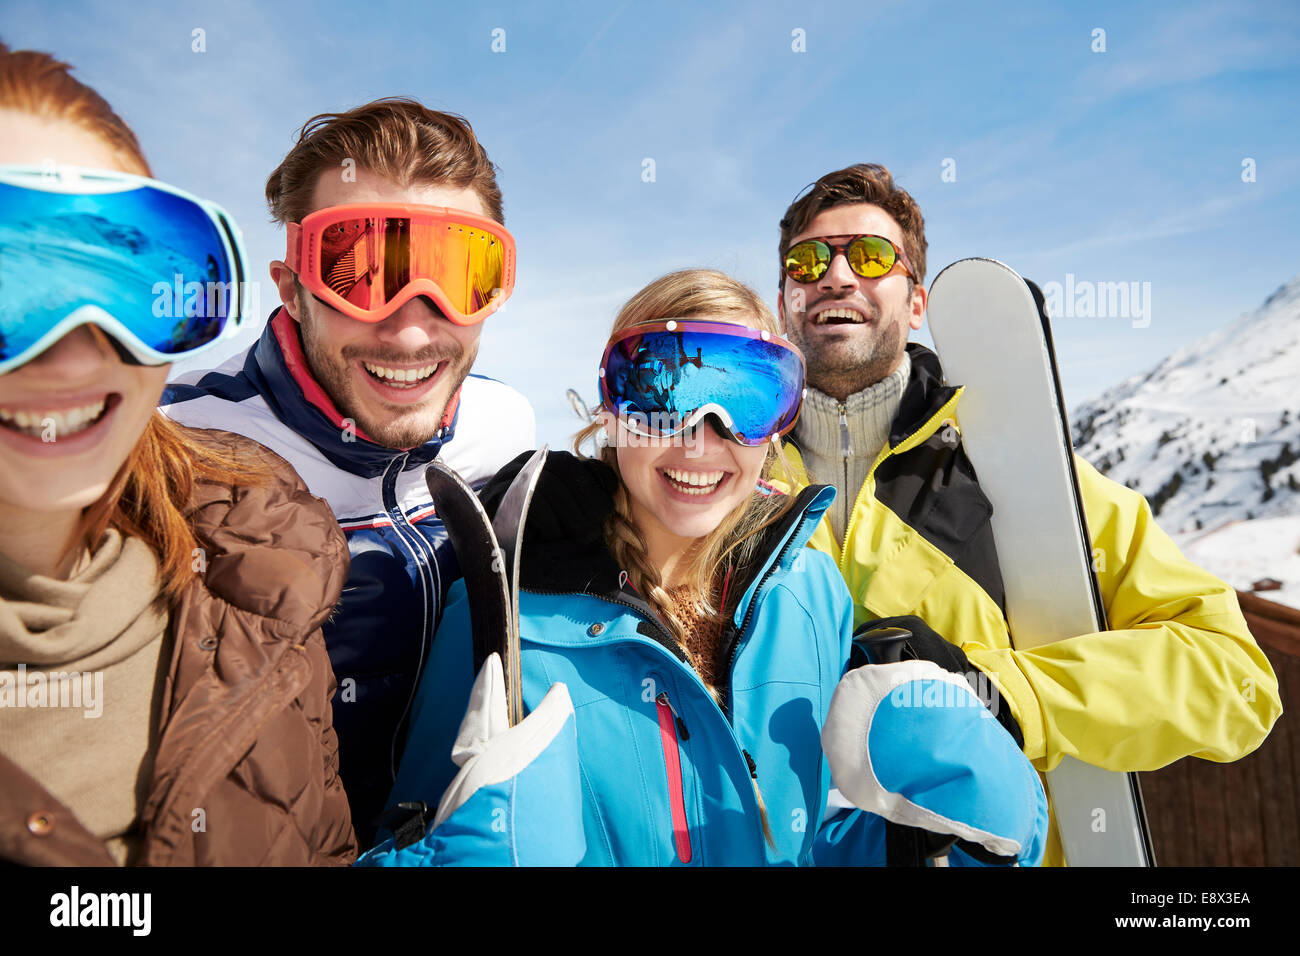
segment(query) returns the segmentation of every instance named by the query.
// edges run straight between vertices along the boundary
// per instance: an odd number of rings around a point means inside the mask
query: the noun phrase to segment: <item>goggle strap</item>
[[[296,274],[301,274],[301,254],[302,228],[300,224],[291,222],[286,225],[286,265]]]

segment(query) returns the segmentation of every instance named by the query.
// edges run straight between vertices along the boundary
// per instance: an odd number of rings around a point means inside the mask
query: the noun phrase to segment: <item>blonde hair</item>
[[[782,519],[794,504],[793,495],[753,493],[735,507],[713,531],[699,539],[686,565],[687,599],[703,617],[724,623],[740,601],[739,589],[730,589],[715,606],[712,594],[726,584],[728,573],[744,569],[756,558],[762,532]],[[611,336],[630,327],[671,317],[700,317],[749,324],[778,336],[782,333],[775,317],[753,289],[717,270],[695,269],[672,272],[650,283],[625,304],[614,321]],[[645,538],[632,518],[630,499],[619,471],[616,449],[608,445],[598,448],[596,458],[613,468],[619,479],[612,512],[604,526],[604,541],[631,584],[657,613],[697,673],[701,670],[686,644],[687,626],[675,612],[673,600],[663,585],[660,569],[650,562]],[[595,437],[603,426],[598,417],[576,434],[573,444],[575,453],[583,456],[582,445]],[[767,478],[776,462],[786,465],[779,439],[770,443],[760,477]],[[762,797],[754,782],[767,843],[774,846]],[[709,686],[716,700],[719,696],[718,688]]]

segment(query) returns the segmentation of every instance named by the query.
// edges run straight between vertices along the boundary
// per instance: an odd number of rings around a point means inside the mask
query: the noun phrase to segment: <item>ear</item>
[[[927,292],[923,285],[918,282],[913,287],[909,324],[912,330],[919,330],[923,323],[927,300]]]
[[[304,318],[300,315],[296,276],[284,261],[275,260],[270,263],[269,269],[271,277],[276,286],[279,297],[285,309],[294,320],[300,324]]]

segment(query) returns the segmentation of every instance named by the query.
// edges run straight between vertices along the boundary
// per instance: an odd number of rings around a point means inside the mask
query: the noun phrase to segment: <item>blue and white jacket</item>
[[[349,541],[350,568],[338,612],[324,626],[324,636],[338,685],[333,712],[340,750],[340,770],[359,839],[366,843],[391,787],[413,697],[447,590],[460,573],[441,521],[437,518],[424,479],[425,466],[436,457],[451,466],[471,485],[480,485],[521,451],[535,445],[535,419],[528,401],[517,391],[495,380],[473,375],[467,378],[432,441],[415,448],[397,451],[376,444],[346,421],[308,370],[296,324],[282,308],[272,315],[258,343],[212,372],[191,373],[170,383],[162,397],[163,413],[189,427],[227,430],[256,440],[289,461],[313,494],[329,503]]]
[[[566,685],[575,716],[585,850],[581,862],[588,865],[690,865],[877,864],[886,862],[885,823],[873,813],[830,803],[832,780],[820,737],[836,687],[853,662],[851,597],[832,559],[804,546],[836,492],[829,485],[805,488],[781,521],[765,531],[760,556],[731,583],[743,594],[723,635],[725,670],[717,703],[653,611],[625,582],[601,535],[618,478],[603,464],[556,452],[548,457],[530,511],[524,540],[520,601],[522,688],[525,707],[532,712],[556,682]],[[466,592],[459,582],[453,590],[416,700],[407,747],[390,801],[436,804],[459,769],[450,758],[475,679]],[[428,845],[402,852],[390,838],[365,857],[368,865],[408,865],[430,855]],[[481,495],[492,513],[523,456],[503,469]],[[756,788],[764,802],[773,842],[765,840]],[[1046,827],[1046,805],[1039,790],[1042,832]],[[990,719],[994,732],[1012,739]]]

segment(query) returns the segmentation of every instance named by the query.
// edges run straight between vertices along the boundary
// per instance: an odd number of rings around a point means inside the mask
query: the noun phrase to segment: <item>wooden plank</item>
[[[1279,677],[1280,691],[1284,711],[1274,729],[1274,733],[1282,729],[1275,752],[1279,767],[1273,779],[1269,782],[1271,798],[1281,805],[1275,818],[1277,824],[1278,838],[1276,846],[1270,847],[1269,858],[1277,858],[1279,865],[1300,866],[1300,658],[1279,660],[1275,669]]]
[[[1225,864],[1232,866],[1261,866],[1265,863],[1264,840],[1264,827],[1262,811],[1261,763],[1258,750],[1235,762],[1220,766],[1224,783],[1225,809],[1229,850]]]
[[[1191,773],[1192,814],[1189,838],[1194,845],[1195,855],[1191,865],[1202,866],[1226,866],[1229,855],[1227,831],[1228,823],[1225,802],[1225,790],[1221,774],[1223,767],[1210,762],[1188,759],[1188,763],[1199,763]]]
[[[1159,770],[1142,774],[1142,789],[1156,854],[1157,864],[1161,866],[1192,866],[1196,857],[1194,836],[1191,789],[1192,785],[1189,767],[1194,761],[1185,758]]]

